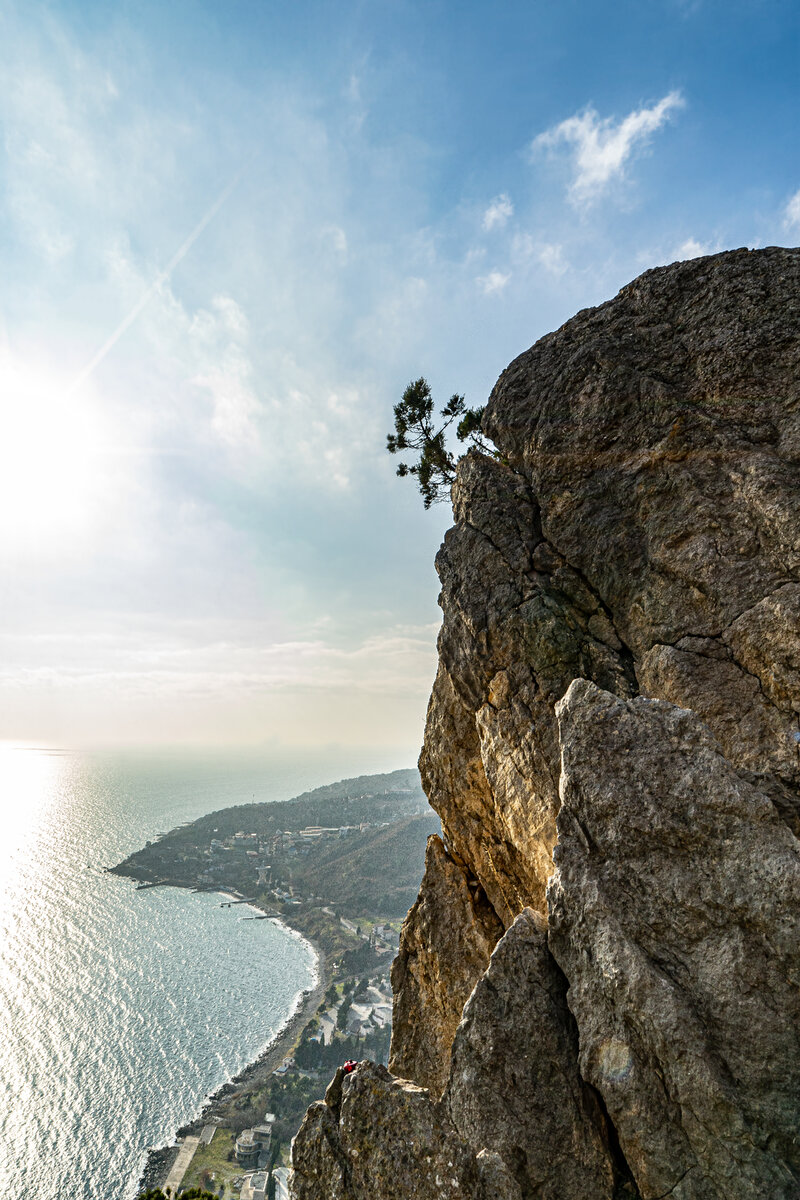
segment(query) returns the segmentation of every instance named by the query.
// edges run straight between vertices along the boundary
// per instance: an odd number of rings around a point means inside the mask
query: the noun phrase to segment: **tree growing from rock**
[[[394,432],[387,435],[387,450],[393,454],[407,450],[419,452],[419,459],[413,463],[399,463],[396,474],[402,477],[415,476],[426,509],[436,502],[448,499],[458,460],[447,447],[446,432],[456,420],[455,434],[459,441],[468,443],[467,450],[474,448],[490,454],[497,455],[480,430],[484,408],[468,408],[463,395],[453,394],[441,411],[437,422],[431,388],[423,376],[408,384],[399,403],[394,406]]]

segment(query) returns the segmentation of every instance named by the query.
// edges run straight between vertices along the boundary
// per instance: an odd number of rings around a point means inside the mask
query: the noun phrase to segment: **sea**
[[[0,746],[0,1195],[27,1200],[134,1200],[148,1147],[173,1143],[176,1129],[195,1116],[207,1097],[266,1048],[296,1009],[301,993],[315,983],[316,957],[311,946],[290,929],[267,920],[247,920],[247,906],[221,908],[221,895],[164,887],[136,891],[133,881],[103,871],[160,833],[215,809],[255,800],[280,801],[333,780],[404,766],[389,754],[330,750],[289,754],[276,751],[78,753],[52,749]]]

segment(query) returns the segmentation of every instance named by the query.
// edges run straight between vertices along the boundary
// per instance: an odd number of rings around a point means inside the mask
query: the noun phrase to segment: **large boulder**
[[[454,1126],[468,1144],[497,1153],[515,1175],[523,1197],[541,1200],[611,1200],[620,1174],[610,1147],[606,1121],[596,1093],[582,1079],[578,1066],[578,1034],[574,1018],[567,1005],[567,981],[548,950],[545,920],[528,908],[520,914],[494,950],[490,964],[469,999],[453,1045],[451,1073],[444,1101]]]
[[[457,1134],[442,1107],[432,1102],[427,1091],[408,1081],[394,1078],[384,1067],[364,1061],[349,1076],[335,1078],[325,1101],[311,1106],[293,1143],[291,1193],[296,1200],[503,1200],[521,1200],[517,1186],[497,1156],[476,1154]]]
[[[601,1093],[625,1158],[644,1197],[669,1195],[677,1200],[796,1200],[800,1192],[800,844],[767,797],[739,776],[696,715],[660,700],[622,700],[585,681],[575,681],[558,707],[562,750],[561,803],[555,873],[550,884],[550,947],[569,981],[569,1002],[579,1029],[581,1075]]]

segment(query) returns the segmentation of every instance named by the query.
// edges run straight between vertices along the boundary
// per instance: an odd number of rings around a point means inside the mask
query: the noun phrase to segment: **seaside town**
[[[150,1151],[140,1189],[160,1187],[174,1197],[196,1189],[239,1200],[286,1200],[289,1147],[308,1105],[322,1096],[337,1067],[350,1060],[388,1061],[392,1014],[389,971],[399,943],[400,927],[422,872],[427,836],[438,829],[438,821],[427,807],[415,772],[396,772],[389,776],[347,781],[283,804],[254,804],[221,811],[160,836],[114,870],[137,880],[138,891],[173,885],[218,893],[222,907],[241,907],[242,919],[282,921],[311,941],[318,955],[318,984],[303,996],[299,1009],[263,1055],[211,1097],[202,1114],[177,1132],[176,1144]]]

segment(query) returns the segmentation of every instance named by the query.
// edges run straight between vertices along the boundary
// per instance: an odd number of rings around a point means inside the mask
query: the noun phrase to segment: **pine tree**
[[[441,423],[437,429],[434,411],[434,403],[429,384],[421,377],[407,386],[399,403],[394,406],[395,432],[387,434],[387,450],[393,454],[406,450],[419,451],[419,460],[413,464],[401,463],[397,469],[397,475],[403,477],[412,475],[416,477],[425,508],[448,498],[455,475],[457,460],[447,447],[445,435],[452,423],[458,419],[455,433],[459,441],[469,443],[468,449],[475,448],[496,457],[496,452],[488,443],[481,431],[482,408],[467,408],[464,395],[454,394],[441,410]]]

